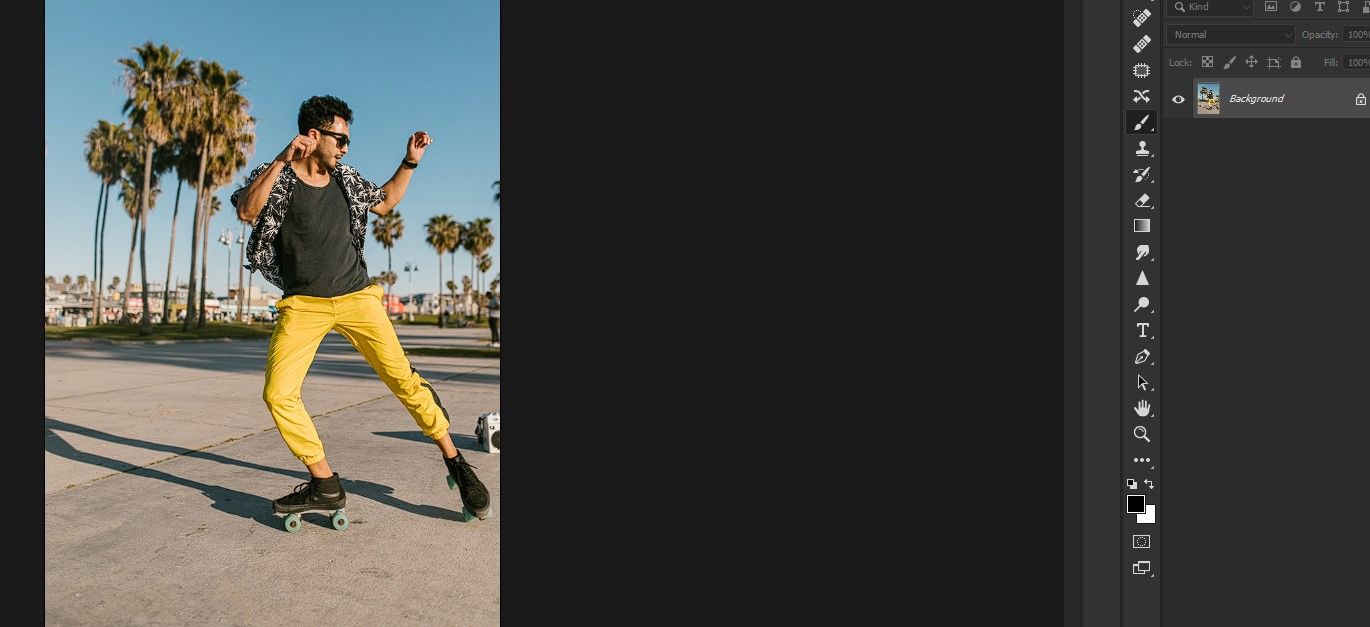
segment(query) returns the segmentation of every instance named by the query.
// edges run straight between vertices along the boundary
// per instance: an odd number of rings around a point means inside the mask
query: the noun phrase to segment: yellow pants
[[[263,396],[281,435],[291,452],[307,466],[325,459],[323,446],[310,415],[305,409],[300,396],[303,381],[314,359],[318,346],[329,330],[336,330],[355,347],[409,412],[425,435],[436,440],[448,432],[449,420],[431,385],[412,368],[382,305],[383,288],[373,285],[354,293],[332,298],[292,295],[277,302],[278,319],[268,349]]]

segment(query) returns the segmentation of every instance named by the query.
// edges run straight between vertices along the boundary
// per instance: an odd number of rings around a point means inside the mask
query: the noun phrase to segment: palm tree
[[[482,280],[486,272],[492,267],[493,263],[492,258],[487,254],[482,254],[477,263],[477,269],[481,272],[480,276]],[[484,293],[485,289],[481,289],[481,293]]]
[[[105,272],[105,246],[109,208],[109,195],[116,181],[120,179],[128,161],[136,159],[132,132],[121,122],[111,131],[112,136],[107,138],[106,175],[110,180],[110,184],[106,187],[104,207],[100,218],[99,235],[99,268],[97,282],[103,283]],[[103,322],[104,299],[102,294],[100,317]]]
[[[387,214],[378,218],[373,225],[373,234],[377,242],[381,244],[387,251],[387,272],[392,272],[392,256],[391,251],[396,241],[402,237],[403,231],[403,220],[399,212],[393,210]]]
[[[203,232],[201,236],[202,248],[201,252],[202,256],[200,266],[200,286],[207,286],[207,252],[209,248],[208,231],[210,219],[221,210],[221,202],[217,196],[206,196],[207,206],[202,224]],[[198,302],[200,316],[197,322],[197,328],[204,328],[206,325],[204,296]]]
[[[145,213],[141,208],[146,205],[148,211],[155,207],[156,199],[161,190],[159,182],[154,185],[145,203],[137,182],[143,179],[143,162],[138,159],[130,159],[124,162],[124,170],[119,183],[121,187],[119,198],[122,202],[126,213],[133,221],[133,226],[128,263],[125,277],[132,276],[134,254],[138,246],[140,227],[142,227],[145,239]],[[133,281],[125,280],[123,293],[121,322],[129,322],[128,304],[130,291]],[[160,150],[155,154],[154,167],[165,167],[167,152]],[[133,142],[134,149],[130,154],[141,153],[140,142],[135,138]],[[142,291],[146,291],[146,276],[143,276]],[[147,301],[144,293],[144,312],[147,313]],[[141,317],[147,319],[147,315]]]
[[[455,261],[456,251],[460,248],[462,239],[464,235],[464,224],[454,220],[449,227],[449,239],[451,243],[450,253],[450,257],[452,272],[451,276],[455,278]],[[452,287],[452,298],[455,304],[457,297],[456,288]]]
[[[475,224],[474,220],[464,223],[460,243],[461,247],[467,252],[471,262],[470,269],[470,276],[475,277],[475,255],[474,250],[475,246],[475,242],[473,238]]]
[[[136,250],[138,227],[141,216],[139,209],[140,202],[138,190],[130,180],[134,175],[127,171],[124,176],[119,182],[121,187],[119,195],[126,213],[133,221],[133,226],[128,263],[125,276],[132,276],[134,255]],[[128,306],[131,281],[125,281],[121,302],[121,323],[128,323],[130,319]],[[130,170],[136,166],[136,162],[131,161],[126,164]]]
[[[101,282],[103,267],[103,223],[102,216],[105,212],[112,183],[116,181],[122,168],[121,159],[127,143],[127,132],[122,123],[113,124],[105,120],[99,120],[96,127],[87,134],[86,140],[87,150],[85,154],[89,169],[100,178],[100,194],[97,198],[97,210],[94,227],[94,239],[92,255],[93,270],[92,275],[97,285]],[[101,290],[96,289],[93,299],[93,310],[96,314],[92,324],[101,324],[103,316],[98,314],[103,311]]]
[[[202,257],[200,282],[202,286],[206,286],[207,256],[210,218],[220,210],[221,204],[217,197],[212,196],[217,190],[231,183],[236,173],[247,165],[255,144],[255,134],[253,130],[253,120],[249,117],[241,127],[224,137],[219,151],[210,158],[206,166],[204,183],[205,187],[207,208],[202,211],[203,217],[201,224]],[[201,309],[201,317],[196,324],[202,329],[207,322],[203,317],[203,298],[198,302]]]
[[[250,103],[239,91],[245,78],[235,70],[225,70],[217,62],[201,60],[197,63],[195,79],[179,101],[178,111],[188,135],[192,133],[199,141],[196,152],[200,160],[194,188],[197,192],[195,217],[192,228],[191,260],[188,303],[203,308],[203,296],[197,296],[196,268],[198,255],[203,258],[208,246],[207,236],[208,232],[205,196],[231,181],[231,173],[218,185],[206,185],[205,178],[211,176],[212,160],[224,152],[239,153],[244,166],[256,139],[252,129],[254,120],[247,114]],[[204,324],[202,319],[197,325],[195,309],[189,309],[183,329],[187,330]],[[224,167],[237,162],[239,155],[234,155]],[[225,168],[234,171],[241,166]],[[201,267],[201,278],[206,271]]]
[[[467,250],[472,254],[473,266],[473,275],[479,260],[493,244],[494,236],[489,227],[492,219],[486,217],[473,220],[468,227]],[[480,277],[477,275],[477,292],[481,291]]]
[[[177,184],[170,235],[167,269],[163,293],[163,325],[172,323],[171,306],[169,297],[171,288],[177,219],[179,212],[179,200],[184,182],[191,181],[193,186],[197,175],[198,157],[194,151],[195,141],[193,134],[187,133],[182,137],[177,138],[171,143],[174,156],[174,170],[177,177]]]
[[[137,58],[121,58],[118,62],[125,68],[124,83],[128,96],[123,111],[130,116],[132,128],[142,138],[144,161],[140,213],[144,243],[152,184],[154,150],[172,138],[173,94],[183,89],[192,75],[193,65],[188,61],[180,59],[180,50],[174,51],[164,44],[156,45],[149,41],[140,47],[134,48]],[[143,294],[143,310],[139,335],[152,334],[151,317],[148,308],[145,249],[140,255],[142,268]]]
[[[454,222],[449,214],[430,217],[426,225],[427,236],[425,241],[436,249],[439,260],[438,266],[439,270],[439,301],[438,314],[439,326],[443,327],[442,309],[441,304],[443,287],[441,262],[443,254],[453,249],[456,245],[452,227]]]

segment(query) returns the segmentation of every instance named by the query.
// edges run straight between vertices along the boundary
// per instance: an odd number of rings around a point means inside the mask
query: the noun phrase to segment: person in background
[[[490,346],[495,347],[500,347],[500,335],[499,331],[500,315],[500,302],[498,296],[492,291],[487,291],[486,296],[488,300],[488,320],[491,333],[491,341]]]

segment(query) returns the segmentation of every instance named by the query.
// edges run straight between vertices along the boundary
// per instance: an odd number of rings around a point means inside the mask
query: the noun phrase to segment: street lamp
[[[239,271],[239,283],[238,306],[237,318],[240,323],[244,322],[243,313],[245,299],[247,296],[243,289],[243,260],[245,245],[245,233],[246,223],[243,223],[241,230],[236,241],[240,248],[238,261]]]
[[[226,255],[226,280],[225,301],[231,290],[231,254],[228,247],[233,243],[233,237],[230,229],[225,229],[219,238],[219,242],[225,245]],[[226,313],[221,310],[221,315]]]
[[[415,264],[411,262],[406,262],[403,269],[408,275],[410,304],[412,304],[412,272],[419,271],[419,267]]]

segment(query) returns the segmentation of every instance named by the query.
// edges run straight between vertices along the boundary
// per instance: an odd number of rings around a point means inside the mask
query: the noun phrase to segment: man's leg
[[[499,330],[499,326],[500,318],[494,317],[488,318],[491,331],[493,343],[500,343]]]
[[[452,477],[458,482],[464,503],[481,519],[489,512],[488,492],[476,477],[451,441],[448,416],[431,384],[421,377],[411,365],[400,344],[392,323],[385,314],[381,301],[383,290],[378,286],[371,286],[356,293],[337,299],[337,321],[335,329],[352,343],[409,412],[422,432],[439,446]]]
[[[263,397],[283,439],[292,453],[308,467],[312,477],[326,478],[334,475],[324,458],[323,446],[313,422],[300,397],[302,384],[322,339],[334,324],[332,308],[327,299],[304,296],[292,296],[278,302],[279,318],[269,344]]]
[[[437,441],[447,433],[449,422],[445,411],[440,405],[431,385],[413,369],[399,342],[392,323],[385,314],[380,302],[381,288],[372,286],[338,299],[336,330],[347,339],[364,357],[378,375],[409,412],[425,436]]]

